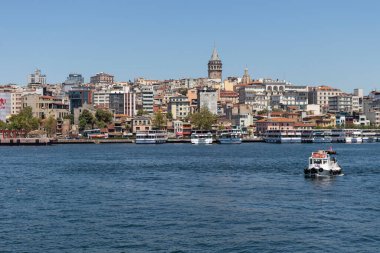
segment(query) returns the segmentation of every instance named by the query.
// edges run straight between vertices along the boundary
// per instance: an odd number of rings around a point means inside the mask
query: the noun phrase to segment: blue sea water
[[[304,178],[303,171],[307,164],[307,159],[312,151],[330,147],[322,144],[280,144],[250,143],[252,144],[197,146],[186,144],[141,145],[127,144],[75,145],[57,145],[42,147],[0,147],[0,252],[380,252],[380,144],[333,144],[334,149],[338,150],[338,159],[344,171],[344,176],[318,180]]]

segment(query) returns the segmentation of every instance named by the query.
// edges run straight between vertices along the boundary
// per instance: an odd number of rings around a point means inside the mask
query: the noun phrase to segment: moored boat
[[[158,130],[151,130],[149,131],[138,131],[136,134],[136,139],[135,143],[138,144],[161,144],[166,142],[168,138],[167,136],[167,132],[166,131]]]
[[[361,143],[363,142],[362,135],[362,131],[360,130],[356,130],[352,131],[352,137],[351,142],[354,143]]]
[[[342,174],[342,170],[337,161],[336,158],[331,156],[327,151],[323,150],[320,150],[316,152],[312,152],[311,156],[309,157],[308,166],[308,167],[304,169],[304,172],[305,176],[309,177],[328,176],[338,175]]]
[[[331,132],[332,143],[333,142],[337,142],[342,143],[346,142],[346,135],[344,130],[342,129],[333,129]]]
[[[194,144],[212,144],[213,140],[211,132],[198,131],[194,131],[191,135],[191,143]]]
[[[218,140],[220,144],[241,144],[242,142],[242,136],[241,131],[233,130],[225,130],[221,132],[220,132],[218,136]]]
[[[332,142],[332,138],[331,135],[332,135],[331,131],[320,131],[317,130],[313,131],[313,143],[330,143]]]
[[[264,138],[265,142],[272,143],[301,143],[302,138],[301,137],[301,132],[296,130],[267,130]]]
[[[363,130],[362,135],[362,139],[363,143],[369,143],[376,142],[377,138],[376,133],[375,131],[365,130]]]

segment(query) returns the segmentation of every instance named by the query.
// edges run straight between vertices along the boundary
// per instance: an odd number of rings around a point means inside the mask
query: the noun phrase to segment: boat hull
[[[376,138],[372,137],[363,137],[362,140],[363,143],[371,143],[376,142]]]
[[[219,141],[220,144],[240,144],[242,143],[242,139],[240,138],[220,138]]]
[[[192,140],[191,138],[191,143],[194,144],[207,145],[212,144],[213,141],[212,138],[207,138],[201,139],[197,138],[193,138]]]
[[[143,139],[139,139],[138,141],[137,139],[135,143],[138,144],[162,144],[166,142],[166,140],[156,140],[152,139],[154,140],[150,139],[145,140]]]
[[[342,171],[340,167],[339,168],[331,169],[313,168],[304,170],[305,177],[326,177],[340,175],[342,174]]]
[[[331,143],[332,141],[332,139],[330,138],[313,138],[313,143]]]

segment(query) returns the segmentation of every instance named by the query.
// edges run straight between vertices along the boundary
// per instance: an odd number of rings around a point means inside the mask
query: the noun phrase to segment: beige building
[[[97,85],[102,84],[110,84],[114,83],[114,76],[103,72],[100,72],[90,78],[90,83],[93,84]]]
[[[370,110],[365,112],[365,115],[370,122],[372,124],[376,126],[380,126],[380,110]]]
[[[6,86],[0,86],[0,93],[9,93],[10,95],[10,100],[11,104],[10,115],[17,114],[21,111],[22,107],[22,100],[21,98],[23,93],[23,89],[17,86],[13,85],[8,85]]]
[[[340,96],[343,92],[339,89],[335,89],[331,87],[327,86],[320,86],[316,87],[311,87],[309,88],[308,97],[308,103],[311,104],[316,104],[320,105],[321,109],[325,112],[328,110],[329,104],[329,98],[335,96]]]
[[[49,96],[42,96],[38,94],[29,94],[22,97],[22,108],[28,107],[28,106],[32,108],[33,116],[43,119],[50,117],[48,116],[52,116],[56,119],[62,119],[69,114],[69,105],[62,103],[62,99],[60,98]]]
[[[95,91],[93,94],[93,105],[100,108],[109,108],[109,97],[110,93],[111,92],[102,90],[100,91]]]
[[[132,127],[133,133],[136,133],[136,131],[145,131],[152,130],[152,125],[151,119],[150,117],[140,116],[136,116],[132,121]]]
[[[190,111],[190,103],[187,97],[185,96],[177,96],[175,97],[171,97],[168,104],[168,112],[170,112],[171,113],[174,120],[180,119],[184,119],[185,118],[189,115]]]

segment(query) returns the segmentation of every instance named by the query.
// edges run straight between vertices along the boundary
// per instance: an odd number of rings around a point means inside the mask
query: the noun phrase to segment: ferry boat
[[[218,136],[219,143],[222,144],[240,144],[242,143],[242,139],[241,136],[242,136],[241,132],[232,130],[225,130],[227,131],[222,131]]]
[[[136,139],[135,143],[138,144],[161,144],[166,142],[168,138],[167,136],[167,132],[166,131],[158,130],[151,130],[149,131],[137,131],[136,135]]]
[[[312,152],[311,157],[310,155],[308,163],[309,161],[308,167],[304,169],[304,172],[305,176],[309,177],[328,176],[338,175],[342,174],[342,170],[338,163],[336,159],[330,155],[327,151],[323,150],[320,150],[316,152]]]
[[[265,142],[272,143],[301,143],[301,132],[296,130],[267,130],[264,138]]]
[[[331,132],[332,143],[333,142],[338,142],[342,143],[346,142],[346,135],[344,130],[342,129],[333,129]]]
[[[362,142],[365,143],[369,143],[376,142],[377,140],[376,132],[375,131],[367,130],[363,130],[362,135]]]
[[[363,142],[362,137],[362,132],[359,130],[346,130],[345,137],[345,142],[348,143],[361,143]]]
[[[303,130],[301,133],[301,142],[304,143],[312,143],[313,141],[313,130]]]
[[[212,144],[213,141],[211,132],[195,131],[191,134],[191,143],[194,144]]]
[[[331,131],[327,131],[321,130],[320,131],[316,130],[317,131],[313,131],[313,143],[331,143],[332,141],[332,135]]]

